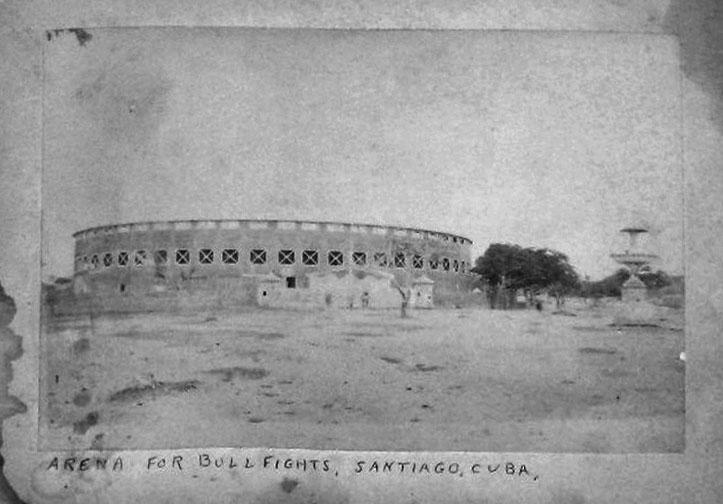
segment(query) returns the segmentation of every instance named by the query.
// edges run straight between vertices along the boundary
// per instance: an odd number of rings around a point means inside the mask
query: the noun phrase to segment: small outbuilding
[[[433,308],[433,293],[434,281],[425,275],[422,275],[412,281],[412,294],[410,302],[411,305],[416,308]]]

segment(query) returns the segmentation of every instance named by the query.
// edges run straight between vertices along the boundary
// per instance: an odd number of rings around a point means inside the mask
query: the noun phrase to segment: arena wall
[[[361,278],[366,274],[376,275],[394,294],[390,296],[382,295],[378,288],[376,308],[401,302],[397,287],[405,289],[421,288],[420,279],[432,286],[433,304],[443,304],[469,289],[473,276],[469,273],[471,241],[461,236],[419,229],[347,223],[296,221],[221,220],[217,221],[172,221],[123,224],[92,228],[75,233],[75,265],[73,281],[73,298],[64,304],[70,307],[108,311],[135,311],[190,307],[224,307],[274,304],[271,299],[263,300],[258,296],[262,283],[277,306],[293,304],[302,306],[329,304],[321,286],[337,293],[363,290]],[[341,272],[356,273],[357,282],[342,279]],[[332,296],[342,306],[342,296]]]

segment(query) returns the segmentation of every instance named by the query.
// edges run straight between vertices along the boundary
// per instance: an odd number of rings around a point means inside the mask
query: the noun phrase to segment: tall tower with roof
[[[641,245],[641,237],[646,235],[649,231],[648,227],[643,224],[638,224],[622,228],[620,232],[628,235],[628,244],[624,252],[611,254],[611,257],[617,262],[627,267],[630,272],[630,278],[622,285],[622,300],[628,302],[642,301],[646,299],[646,286],[639,277],[639,273],[641,268],[659,257],[643,249]]]

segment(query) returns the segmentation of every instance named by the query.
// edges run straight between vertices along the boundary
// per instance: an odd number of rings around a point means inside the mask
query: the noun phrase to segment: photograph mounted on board
[[[244,446],[350,450],[665,453],[684,451],[685,389],[683,227],[679,65],[675,39],[666,36],[586,33],[142,28],[49,31],[44,50],[42,219],[42,291],[39,438],[40,449],[133,449]]]

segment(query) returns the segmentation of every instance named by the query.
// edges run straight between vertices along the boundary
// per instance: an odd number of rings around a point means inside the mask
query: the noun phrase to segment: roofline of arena
[[[470,239],[464,236],[456,234],[421,228],[353,222],[333,221],[327,221],[288,219],[191,219],[187,220],[174,220],[140,221],[103,225],[82,229],[72,234],[73,238],[77,238],[80,235],[91,232],[129,226],[163,224],[178,224],[182,223],[187,224],[206,222],[223,223],[221,222],[260,223],[285,223],[306,224],[329,225],[355,226],[371,228],[379,228],[412,232],[425,233],[430,233],[452,237],[464,240],[470,244],[474,243]]]

